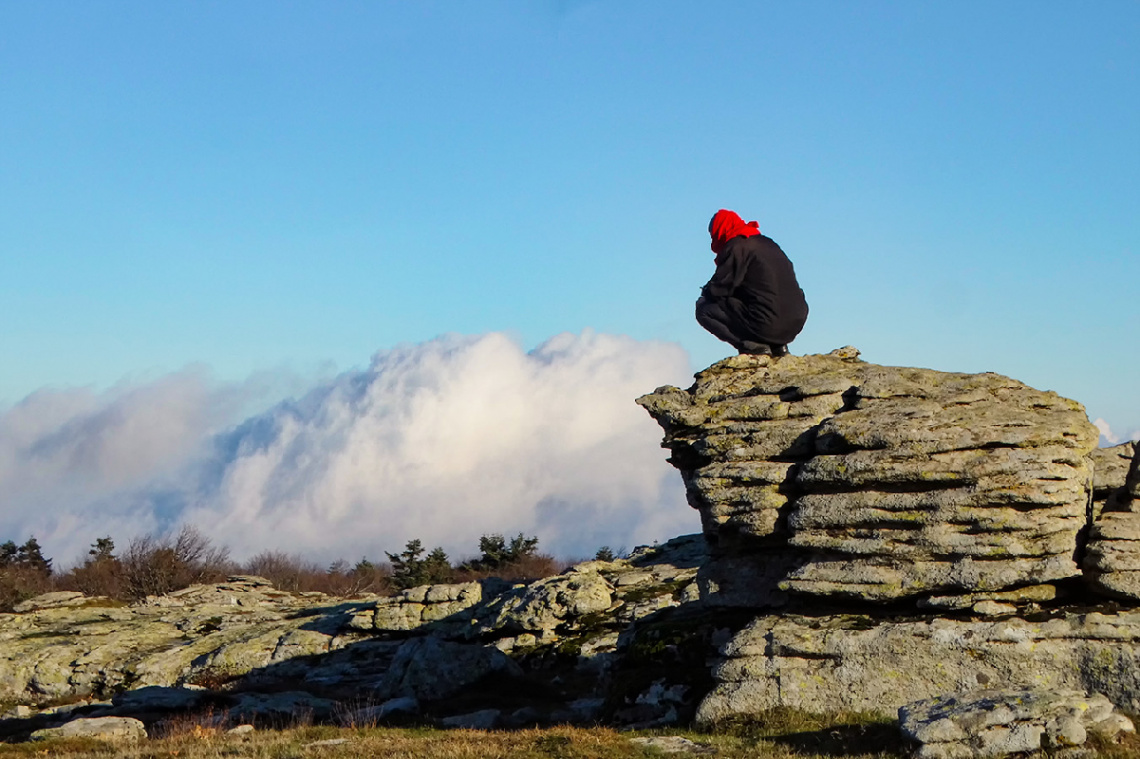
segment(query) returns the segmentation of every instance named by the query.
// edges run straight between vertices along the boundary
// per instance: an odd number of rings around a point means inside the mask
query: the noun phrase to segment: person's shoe
[[[749,341],[742,341],[739,351],[741,354],[758,355],[772,355],[772,350],[770,346],[766,344]]]
[[[775,357],[782,357],[790,354],[786,344],[770,344],[771,354]]]

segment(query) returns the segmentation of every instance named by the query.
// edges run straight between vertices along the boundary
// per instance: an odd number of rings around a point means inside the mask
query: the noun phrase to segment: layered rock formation
[[[697,719],[709,725],[782,707],[822,713],[847,710],[891,715],[907,702],[997,687],[1031,689],[1078,690],[1102,694],[1115,704],[1131,712],[1140,711],[1140,612],[1107,611],[1086,613],[1059,610],[1032,620],[1009,615],[997,620],[967,616],[904,617],[882,614],[761,615],[722,648],[720,662],[714,666],[715,688],[702,702]]]
[[[1078,403],[996,374],[971,375],[865,364],[850,347],[825,356],[733,357],[702,371],[689,391],[665,387],[638,400],[666,430],[665,443],[684,479],[691,505],[700,511],[706,536],[726,555],[780,550],[789,564],[778,588],[802,594],[880,601],[999,592],[1078,576],[1074,552],[1077,534],[1086,525],[1093,465],[1089,457],[1099,435]],[[760,603],[771,589],[757,589]]]
[[[1127,475],[1137,450],[1137,445],[1131,441],[1111,447],[1094,449],[1090,455],[1094,468],[1093,493],[1093,518],[1097,518],[1111,500],[1113,508],[1121,506],[1119,500],[1124,497],[1126,492],[1123,487],[1127,479]]]
[[[1108,458],[1113,468],[1104,467],[1106,474],[1104,508],[1092,525],[1084,563],[1092,587],[1100,592],[1133,602],[1140,601],[1140,446],[1136,447],[1124,486],[1115,488],[1111,475],[1118,471],[1120,461],[1133,444],[1126,444],[1110,450],[1119,454]]]
[[[969,375],[864,363],[849,347],[824,356],[732,357],[702,371],[687,391],[667,386],[637,400],[663,427],[671,462],[679,469],[713,552],[701,574],[706,601],[753,607],[759,616],[722,648],[715,685],[697,715],[706,724],[785,706],[819,712],[847,709],[890,713],[908,701],[992,687],[1057,688],[1104,694],[1127,709],[1140,709],[1140,616],[1111,604],[1106,597],[1140,600],[1140,478],[1134,445],[1096,450],[1097,432],[1078,403],[996,374]]]

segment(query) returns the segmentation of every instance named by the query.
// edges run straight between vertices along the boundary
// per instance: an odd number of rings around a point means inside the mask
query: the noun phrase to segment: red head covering
[[[757,221],[745,223],[739,215],[732,211],[725,209],[720,209],[712,218],[709,224],[709,232],[711,236],[711,248],[714,253],[720,254],[729,240],[738,236],[751,236],[760,234]]]

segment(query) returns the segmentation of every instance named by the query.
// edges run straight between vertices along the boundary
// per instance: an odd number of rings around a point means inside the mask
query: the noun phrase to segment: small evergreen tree
[[[404,552],[398,554],[386,553],[393,567],[392,582],[399,589],[406,589],[434,582],[449,582],[453,573],[448,556],[440,547],[434,548],[426,558],[422,558],[425,550],[422,543],[418,538],[407,542]]]
[[[19,568],[26,569],[46,575],[50,575],[52,560],[44,557],[40,546],[35,536],[30,536],[23,545],[17,546],[14,541],[9,540],[0,545],[0,568]]]
[[[107,561],[115,559],[114,552],[115,547],[114,542],[110,536],[96,539],[89,551],[90,561]]]
[[[420,577],[423,561],[421,557],[424,551],[422,543],[418,538],[407,541],[404,551],[398,554],[385,552],[393,568],[393,581],[397,588],[404,589],[417,586]]]
[[[46,576],[51,574],[52,570],[52,560],[42,555],[42,550],[34,536],[28,539],[25,544],[19,547],[17,561],[20,564]]]
[[[616,558],[614,551],[608,546],[603,546],[596,551],[595,560],[610,562],[614,561]]]
[[[423,569],[426,582],[437,583],[445,583],[451,581],[453,573],[449,558],[442,548],[438,547],[430,552],[425,560]]]
[[[9,540],[0,545],[0,568],[10,566],[16,563],[18,552],[18,546],[11,540]]]
[[[520,533],[508,542],[503,535],[496,533],[482,536],[479,541],[480,558],[465,564],[463,568],[468,570],[488,572],[495,571],[535,556],[538,545],[538,537],[527,537]]]
[[[43,556],[41,548],[33,535],[22,545],[17,546],[14,541],[9,540],[0,545],[0,612],[7,612],[20,602],[51,589],[51,560]]]

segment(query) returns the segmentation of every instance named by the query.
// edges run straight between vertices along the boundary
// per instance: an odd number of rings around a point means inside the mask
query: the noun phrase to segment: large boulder
[[[480,631],[485,633],[497,630],[524,632],[547,632],[566,625],[575,626],[586,616],[607,611],[613,602],[612,588],[600,573],[587,566],[573,570],[565,574],[540,580],[511,590],[488,604],[485,617],[479,624]]]
[[[717,684],[701,704],[697,717],[701,723],[714,724],[783,707],[814,713],[853,711],[893,716],[898,708],[914,701],[996,687],[1019,689],[1077,690],[1100,693],[1128,712],[1140,711],[1140,612],[1096,613],[1061,612],[1037,621],[1012,616],[995,620],[951,617],[901,618],[896,616],[839,614],[818,616],[762,615],[722,647],[722,658],[713,671]]]
[[[773,605],[781,591],[880,602],[964,593],[996,592],[1074,577],[1081,572],[1074,557],[1078,534],[1086,526],[1096,431],[1079,403],[996,374],[961,374],[860,362],[856,350],[847,347],[824,356],[735,356],[702,371],[688,391],[666,386],[637,400],[663,427],[671,462],[681,471],[690,504],[700,512],[704,531],[722,561],[758,554],[764,562],[752,600],[758,605]]]
[[[30,735],[32,741],[40,741],[70,738],[87,738],[108,741],[136,742],[145,740],[148,736],[144,724],[139,720],[127,717],[77,718],[58,727],[39,729]]]
[[[963,696],[953,696],[928,699],[909,704],[899,710],[900,727],[904,735],[920,745],[915,759],[971,759],[975,757],[995,757],[1047,749],[1069,749],[1083,745],[1090,733],[1110,738],[1121,732],[1134,732],[1134,727],[1127,717],[1114,711],[1113,705],[1101,694],[1087,694],[1082,691],[1057,691],[1041,689],[1011,690],[987,690]]]

